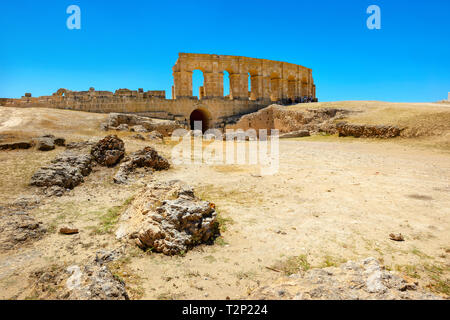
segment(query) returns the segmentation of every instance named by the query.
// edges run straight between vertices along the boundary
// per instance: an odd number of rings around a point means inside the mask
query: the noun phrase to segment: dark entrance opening
[[[193,111],[190,116],[190,126],[191,130],[194,130],[195,128],[195,123],[196,121],[200,121],[201,123],[201,127],[203,134],[207,129],[208,131],[208,116],[206,112],[199,109],[197,109]]]

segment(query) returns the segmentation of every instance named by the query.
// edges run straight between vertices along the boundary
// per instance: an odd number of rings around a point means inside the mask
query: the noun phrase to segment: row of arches
[[[204,92],[202,88],[204,88],[204,75],[203,71],[199,69],[194,69],[192,77],[192,81],[193,95],[196,96],[200,99],[204,96]],[[223,96],[226,98],[231,98],[231,84],[230,73],[227,71],[223,71]],[[248,74],[248,91],[250,92],[252,91],[251,78],[250,72]]]
[[[192,73],[192,95],[202,99],[205,95],[204,85],[205,81],[204,72],[200,69],[194,69]],[[306,76],[300,82],[293,76],[287,77],[287,95],[290,97],[294,97],[298,96],[298,92],[306,92],[308,84]],[[281,89],[281,78],[277,73],[272,73],[268,78],[270,79],[269,84],[270,98],[272,101],[276,101],[280,99],[279,93]],[[230,77],[230,73],[224,69],[223,74],[223,97],[232,99],[232,94],[231,90],[232,86],[232,81]],[[257,80],[249,71],[247,74],[248,98],[251,100],[256,100],[259,94],[256,92],[256,83],[251,83]]]

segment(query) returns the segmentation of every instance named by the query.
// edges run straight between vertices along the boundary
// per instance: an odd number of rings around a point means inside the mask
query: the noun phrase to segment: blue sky
[[[126,1],[87,0],[26,0],[4,1],[0,1],[0,97],[19,97],[29,91],[35,96],[51,94],[61,87],[73,90],[86,90],[90,87],[112,91],[118,88],[153,90],[165,90],[170,97],[172,82],[172,69],[179,52],[210,53],[245,56],[290,62],[312,68],[320,101],[352,100],[371,100],[417,102],[443,100],[450,90],[450,1],[446,0],[359,0],[233,1],[195,1],[130,0]],[[381,7],[381,30],[368,30],[366,9],[371,3]],[[70,30],[66,28],[67,7],[74,4],[81,8],[81,30]],[[197,88],[201,81],[197,74],[193,83]]]

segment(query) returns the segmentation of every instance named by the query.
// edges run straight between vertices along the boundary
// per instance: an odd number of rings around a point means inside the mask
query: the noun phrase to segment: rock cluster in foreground
[[[47,194],[60,196],[67,189],[72,189],[84,181],[84,177],[90,174],[92,167],[92,156],[85,154],[79,154],[67,151],[61,155],[54,159],[49,165],[42,167],[34,173],[31,179],[31,185],[42,187]]]
[[[129,156],[127,161],[123,162],[120,167],[114,178],[114,182],[120,184],[124,184],[128,182],[128,176],[137,168],[150,168],[157,171],[169,169],[170,165],[167,159],[159,155],[155,149],[151,147],[146,147],[142,150],[136,151]]]
[[[119,138],[115,135],[108,135],[92,147],[91,152],[92,156],[96,162],[103,166],[111,167],[116,165],[123,158],[125,154],[125,149],[124,142]]]
[[[132,238],[139,247],[168,255],[173,255],[185,252],[194,246],[203,243],[210,243],[219,233],[217,218],[217,214],[212,203],[198,199],[194,194],[192,188],[178,181],[173,181],[164,183],[155,183],[146,187],[135,199],[130,206],[122,215],[116,237],[120,239]]]
[[[250,295],[250,299],[325,300],[359,300],[361,299],[366,300],[375,299],[379,300],[408,299],[440,299],[440,297],[419,289],[418,285],[413,282],[384,269],[375,258],[368,258],[358,262],[349,261],[343,264],[339,267],[331,267],[320,269],[312,269],[303,274],[296,274],[280,279],[272,285],[262,287],[257,289]]]
[[[108,266],[108,263],[118,259],[122,254],[120,249],[110,251],[98,252],[93,260],[92,258],[82,265],[72,265],[65,269],[59,268],[53,268],[45,270],[37,270],[33,276],[35,294],[44,299],[83,300],[129,300],[129,296],[126,289],[124,282],[113,275]]]

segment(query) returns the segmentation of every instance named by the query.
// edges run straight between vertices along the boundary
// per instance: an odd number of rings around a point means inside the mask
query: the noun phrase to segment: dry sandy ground
[[[0,254],[0,298],[34,298],[28,274],[39,268],[76,263],[100,249],[120,247],[110,229],[105,227],[108,209],[121,205],[138,191],[142,184],[153,180],[180,179],[194,186],[198,195],[216,204],[221,218],[223,234],[214,245],[197,247],[183,256],[168,257],[160,254],[145,253],[137,249],[128,249],[128,255],[114,271],[127,282],[134,298],[153,299],[219,299],[244,297],[259,285],[267,284],[279,277],[280,273],[266,268],[279,269],[292,257],[304,255],[312,266],[331,266],[350,259],[354,260],[373,256],[382,260],[386,267],[417,279],[421,286],[448,293],[450,258],[450,154],[441,150],[415,148],[412,143],[351,139],[324,138],[289,139],[280,141],[280,171],[274,175],[260,176],[258,166],[177,165],[168,171],[144,175],[130,186],[115,186],[111,180],[116,169],[97,168],[87,179],[85,183],[60,198],[43,198],[41,206],[32,210],[33,215],[51,229],[43,239]],[[47,154],[30,150],[0,152],[0,169],[3,174],[0,180],[0,206],[9,203],[21,194],[31,194],[35,191],[26,185],[34,170],[64,150],[60,148]],[[70,138],[70,123],[89,117],[87,128],[100,122],[106,116],[76,113],[65,128],[54,128],[51,133],[63,133]],[[170,156],[171,145],[137,141],[122,133],[128,152],[152,143],[163,155]],[[67,224],[75,225],[82,231],[76,236],[59,236],[57,228]],[[15,120],[2,118],[0,134],[7,131],[17,135]],[[101,137],[106,133],[86,131],[73,138]],[[406,241],[397,243],[389,239],[389,233],[402,233]]]

